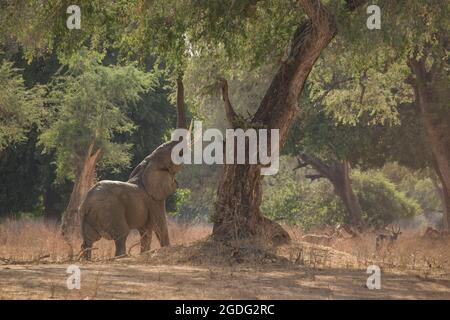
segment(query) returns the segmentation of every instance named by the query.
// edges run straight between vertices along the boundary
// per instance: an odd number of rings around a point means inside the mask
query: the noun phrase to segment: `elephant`
[[[170,243],[166,219],[165,200],[170,194],[176,191],[178,184],[174,176],[181,168],[181,164],[174,164],[171,156],[173,147],[179,143],[178,141],[170,141],[161,145],[143,160],[132,172],[127,182],[105,180],[98,182],[88,191],[79,208],[79,213],[81,220],[81,231],[83,242],[81,247],[83,256],[86,260],[90,260],[93,243],[103,237],[115,241],[115,256],[126,255],[126,240],[129,233],[132,229],[137,229],[141,236],[141,252],[149,250],[153,231],[155,232],[161,246],[168,246]],[[178,80],[177,102],[178,110],[178,128],[185,128],[183,89],[182,82]]]

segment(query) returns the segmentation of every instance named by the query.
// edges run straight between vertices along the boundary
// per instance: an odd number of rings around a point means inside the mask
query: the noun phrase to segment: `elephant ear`
[[[139,180],[140,176],[142,176],[143,172],[147,166],[148,160],[146,157],[139,165],[135,167],[129,177],[128,181],[135,181]]]
[[[174,176],[168,171],[164,169],[159,168],[150,162],[145,169],[144,173],[142,177],[142,181],[146,190],[148,194],[156,200],[164,200],[171,194],[175,191],[176,184],[174,180]]]

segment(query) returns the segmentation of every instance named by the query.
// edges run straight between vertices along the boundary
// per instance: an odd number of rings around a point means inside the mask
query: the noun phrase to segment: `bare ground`
[[[49,264],[7,265],[0,266],[0,298],[5,299],[412,299],[450,299],[450,273],[432,274],[408,270],[402,271],[382,271],[381,290],[369,290],[366,286],[367,274],[365,269],[349,265],[349,256],[337,251],[327,256],[329,261],[316,261],[316,266],[312,262],[312,251],[324,250],[311,245],[307,254],[305,247],[286,247],[276,253],[284,252],[284,256],[265,250],[246,247],[219,247],[207,241],[203,241],[187,247],[179,246],[155,250],[146,254],[110,261],[90,263],[77,263],[81,270],[81,289],[68,290],[66,283],[68,275],[66,271],[69,264]],[[300,250],[304,253],[303,261],[298,261],[298,255],[291,261],[287,257],[294,257],[291,252]]]
[[[125,264],[116,262],[107,264],[91,264],[81,265],[81,289],[68,290],[66,284],[67,275],[66,271],[67,265],[60,264],[0,266],[0,299],[450,299],[450,275],[426,278],[404,273],[382,273],[381,290],[368,290],[365,285],[367,277],[365,270],[349,269],[338,269],[284,268],[269,266],[257,269],[246,267],[213,267],[184,265],[178,266],[167,265]]]
[[[204,226],[187,227],[171,226],[171,236],[174,246],[162,248],[154,246],[152,251],[138,255],[138,247],[133,247],[138,241],[137,235],[132,235],[128,242],[129,256],[121,259],[111,259],[113,252],[112,242],[99,242],[94,253],[94,262],[84,263],[79,261],[67,262],[67,248],[61,241],[55,227],[46,223],[12,223],[0,225],[0,299],[256,299],[450,299],[450,285],[449,240],[426,240],[413,233],[403,237],[393,251],[384,255],[373,254],[373,235],[368,234],[358,239],[341,240],[327,247],[300,241],[302,235],[290,230],[293,241],[291,245],[274,248],[257,246],[244,243],[233,243],[226,245],[207,240],[210,229]],[[373,264],[381,266],[381,290],[369,290],[366,286],[367,277],[366,268]],[[67,268],[70,264],[77,264],[81,270],[81,289],[68,290],[66,283],[68,277]]]

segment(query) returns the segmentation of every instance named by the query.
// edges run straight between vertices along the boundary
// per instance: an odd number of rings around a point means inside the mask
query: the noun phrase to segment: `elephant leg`
[[[116,249],[115,251],[115,255],[116,257],[120,256],[125,255],[126,251],[126,236],[122,236],[114,240]]]
[[[81,227],[83,243],[82,242],[81,248],[82,252],[81,257],[86,260],[91,260],[92,252],[92,248],[93,244],[101,238],[100,234],[95,226],[91,221],[91,217],[88,212],[82,218],[82,222]]]
[[[110,208],[111,220],[108,226],[107,224],[103,229],[108,230],[109,238],[114,240],[115,244],[115,256],[121,256],[126,254],[126,241],[130,230],[128,226],[127,222],[125,218],[125,209],[122,205],[118,205],[116,209]]]
[[[169,235],[168,230],[166,218],[165,203],[164,201],[159,201],[155,203],[154,210],[150,210],[153,214],[151,215],[153,227],[161,247],[170,245]]]
[[[152,229],[141,229],[143,230],[139,230],[139,231],[141,238],[140,243],[141,241],[141,253],[145,252],[150,250],[151,246],[152,234]]]

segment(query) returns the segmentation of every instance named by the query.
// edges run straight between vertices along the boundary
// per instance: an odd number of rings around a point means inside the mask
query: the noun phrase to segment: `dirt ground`
[[[367,275],[365,270],[351,269],[320,269],[268,266],[256,269],[247,267],[213,267],[183,265],[179,266],[165,265],[129,264],[116,262],[110,263],[79,264],[81,271],[81,288],[69,290],[66,285],[68,265],[58,264],[26,265],[0,265],[0,299],[450,299],[450,275],[427,278],[405,273],[382,273],[380,290],[368,290],[366,284]]]
[[[241,242],[225,244],[207,240],[211,229],[207,226],[183,227],[172,225],[170,229],[173,245],[169,247],[154,246],[152,251],[142,254],[138,252],[138,234],[130,235],[128,243],[128,256],[120,259],[113,259],[114,246],[111,241],[99,241],[93,253],[93,262],[68,262],[67,247],[61,239],[56,226],[46,223],[11,222],[0,226],[0,299],[217,299],[221,300],[230,299],[450,299],[450,272],[449,239],[427,240],[413,232],[405,233],[393,250],[384,254],[374,254],[374,234],[365,234],[356,239],[344,239],[327,246],[302,241],[302,233],[291,232],[292,244],[278,247],[267,247]],[[381,267],[381,289],[369,290],[366,285],[369,275],[366,271],[369,264]],[[67,286],[67,267],[74,264],[81,269],[81,288],[69,290]]]

